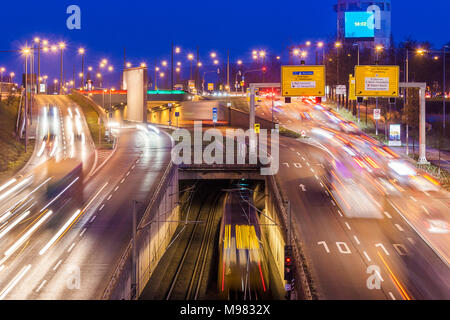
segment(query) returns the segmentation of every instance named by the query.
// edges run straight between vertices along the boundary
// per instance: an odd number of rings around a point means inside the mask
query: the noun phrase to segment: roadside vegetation
[[[7,98],[0,102],[0,151],[1,149],[0,158],[0,182],[12,176],[23,167],[30,158],[34,149],[34,141],[29,141],[27,152],[25,154],[25,142],[20,140],[15,131],[15,127],[19,103],[19,97],[10,96]]]
[[[107,141],[105,133],[106,129],[105,125],[102,121],[99,125],[99,115],[95,109],[91,104],[87,102],[83,99],[71,93],[68,97],[81,107],[87,122],[88,127],[92,138],[97,148],[108,149],[113,149],[113,144]],[[99,139],[99,133],[100,135],[100,142]]]

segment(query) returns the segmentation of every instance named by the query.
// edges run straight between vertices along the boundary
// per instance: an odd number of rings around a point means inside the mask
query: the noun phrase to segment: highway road
[[[399,181],[391,183],[392,192],[378,178],[384,174],[349,168],[357,189],[350,188],[336,168],[337,179],[329,179],[330,168],[324,166],[332,158],[346,166],[355,162],[342,145],[335,145],[336,136],[345,139],[359,138],[357,130],[341,130],[331,121],[318,114],[322,112],[306,101],[299,100],[289,105],[280,104],[275,111],[274,118],[282,125],[298,132],[303,129],[311,139],[297,140],[281,137],[280,170],[278,178],[284,193],[290,200],[296,230],[304,244],[304,251],[312,270],[313,278],[321,299],[450,299],[450,273],[444,257],[448,252],[448,223],[448,194],[440,189],[431,188],[427,191],[421,191]],[[271,101],[264,99],[257,108],[257,115],[271,119]],[[430,227],[422,233],[416,232],[417,228],[427,229],[423,222],[428,220],[445,221],[435,225],[437,232],[429,233]],[[359,150],[361,154],[370,155],[383,168],[384,162],[369,152],[363,153],[362,143],[356,145],[348,152]],[[428,212],[432,219],[422,220],[422,211]],[[412,214],[417,221],[405,220],[403,216]],[[309,112],[311,119],[301,117],[300,112]],[[427,246],[428,238],[435,240],[433,247]],[[337,131],[316,131],[320,127]],[[376,280],[381,280],[380,290],[376,288]],[[337,186],[336,181],[344,181],[342,186]],[[443,254],[438,256],[436,250]]]
[[[133,126],[119,129],[117,133],[119,141],[115,153],[105,165],[92,176],[85,174],[85,182],[83,188],[83,203],[79,204],[63,192],[58,201],[46,203],[39,197],[35,201],[28,197],[0,226],[0,234],[4,233],[0,248],[2,255],[0,266],[0,299],[99,299],[120,256],[131,238],[131,200],[145,202],[154,185],[158,180],[170,157],[171,139],[164,133],[159,134],[138,130]],[[62,143],[55,153],[71,154],[71,138],[66,136],[70,125],[65,126],[60,120],[60,127],[65,129],[65,137],[60,131],[56,134]],[[48,97],[51,103],[58,105],[60,110],[67,111],[75,106],[65,97],[53,97]],[[88,133],[78,141],[85,146],[90,147]],[[6,188],[6,193],[17,184],[13,184]],[[71,110],[73,118],[78,114],[75,110]],[[80,151],[80,157],[88,154]],[[20,192],[28,192],[30,186]]]

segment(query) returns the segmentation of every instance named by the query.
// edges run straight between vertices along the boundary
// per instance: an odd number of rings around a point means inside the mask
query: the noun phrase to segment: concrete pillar
[[[256,135],[254,131],[255,117],[255,87],[251,85],[250,86],[250,106],[249,123],[249,127],[250,135],[249,140],[250,147],[249,145],[250,158],[255,157],[257,152],[256,147]]]
[[[421,164],[429,164],[429,163],[426,158],[426,119],[425,96],[425,88],[423,87],[424,88],[420,88],[419,93],[420,107],[420,111],[419,134],[419,156],[418,163]]]

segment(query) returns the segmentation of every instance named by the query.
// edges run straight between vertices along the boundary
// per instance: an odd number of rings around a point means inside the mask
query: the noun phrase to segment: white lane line
[[[130,172],[129,170],[126,175],[127,176],[129,176]]]
[[[0,295],[0,300],[3,300],[8,294],[17,284],[25,275],[29,270],[31,268],[31,264],[25,266],[7,286]]]
[[[113,194],[110,194],[107,199],[108,202],[111,198],[113,196],[111,195]]]
[[[330,196],[329,192],[326,190],[325,189],[325,193],[329,196]]]
[[[415,243],[414,239],[409,237],[407,238],[410,243],[414,245]]]
[[[356,235],[354,235],[354,238],[358,245],[360,244],[360,242]]]
[[[345,223],[346,226],[350,231],[351,229],[350,225],[346,222]]]
[[[119,187],[120,186],[116,186],[114,190],[115,193],[118,189]]]
[[[319,180],[318,176],[316,174],[315,176],[316,180]]]
[[[403,232],[404,230],[399,224],[395,224],[395,225],[399,231]]]
[[[43,280],[42,282],[35,292],[38,293],[46,283],[47,281],[48,280]]]
[[[134,170],[135,166],[134,164],[131,168],[131,170]]]
[[[301,155],[298,151],[297,154],[298,156],[302,156]]]
[[[418,202],[417,199],[416,199],[412,196],[409,197],[415,202]]]
[[[424,191],[424,194],[428,196],[429,198],[431,196],[428,192]]]
[[[337,210],[340,216],[343,217],[343,215],[340,210]]]
[[[422,205],[422,209],[424,210],[427,215],[431,215],[430,214],[426,207]]]
[[[324,185],[320,182],[321,187],[324,187]]]
[[[315,173],[314,169],[312,168],[310,168],[311,172]]]
[[[307,165],[310,166],[309,162],[307,162]]]
[[[307,160],[302,156],[302,158],[305,162]]]
[[[371,260],[366,251],[363,251],[363,253],[368,261],[371,262]]]
[[[388,292],[388,293],[392,300],[396,300],[395,296],[391,293],[393,292]]]
[[[125,180],[125,178],[124,178],[120,181],[121,185]]]
[[[104,205],[103,203],[99,209],[99,211],[102,211],[104,207]]]
[[[386,218],[392,219],[392,216],[386,211],[384,211],[384,214],[388,217]]]
[[[82,237],[85,232],[87,229],[88,228],[84,228],[80,233],[80,235],[78,236]]]
[[[75,246],[75,242],[73,243],[72,244],[69,248],[67,252],[69,252],[70,253],[74,247]]]
[[[95,220],[96,216],[95,214],[90,221],[91,224],[94,220]]]
[[[330,200],[334,207],[335,206],[336,206],[335,202],[332,200]]]
[[[53,271],[56,271],[59,266],[61,265],[62,261],[62,259],[58,261],[58,262],[53,269]]]

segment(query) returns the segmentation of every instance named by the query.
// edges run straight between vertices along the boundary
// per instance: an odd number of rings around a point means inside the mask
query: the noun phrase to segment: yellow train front
[[[270,297],[269,290],[269,285],[268,270],[261,238],[261,233],[258,216],[247,191],[242,190],[228,193],[225,202],[220,232],[218,278],[219,293],[224,299],[237,300],[253,300],[264,299]]]

